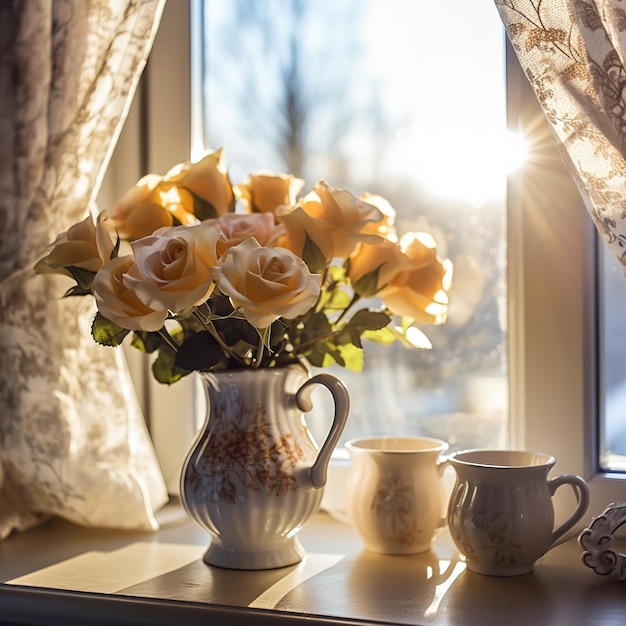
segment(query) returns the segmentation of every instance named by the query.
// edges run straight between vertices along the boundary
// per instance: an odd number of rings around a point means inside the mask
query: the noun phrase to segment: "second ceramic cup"
[[[448,449],[448,443],[438,439],[422,437],[395,437],[385,436],[349,440],[346,445],[351,461],[347,489],[347,511],[349,519],[363,540],[366,549],[379,553],[397,555],[413,554],[429,550],[436,529],[443,524],[445,515],[445,491],[442,479],[442,463],[439,456]]]

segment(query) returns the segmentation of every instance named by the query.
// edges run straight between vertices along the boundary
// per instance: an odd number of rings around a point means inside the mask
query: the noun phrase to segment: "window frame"
[[[507,92],[509,128],[533,139],[532,149],[540,156],[510,177],[508,194],[509,367],[511,443],[513,447],[550,452],[557,460],[554,472],[578,474],[586,479],[590,488],[590,505],[585,520],[600,514],[613,501],[626,501],[626,474],[600,472],[598,443],[599,409],[597,397],[599,336],[598,330],[597,232],[574,183],[564,165],[544,115],[511,46],[507,43]],[[561,516],[569,504],[561,503]],[[550,211],[543,208],[549,201]]]
[[[507,114],[510,128],[532,138],[533,159],[510,178],[508,188],[508,264],[510,447],[548,452],[558,460],[553,473],[573,473],[583,476],[590,484],[591,504],[581,525],[586,525],[612,501],[626,501],[626,475],[599,472],[596,395],[597,381],[597,316],[595,229],[574,184],[562,162],[544,116],[511,47],[507,41]],[[138,93],[109,173],[106,192],[118,197],[137,179],[126,180],[138,170],[138,155],[145,154],[143,165],[151,171],[166,171],[173,163],[190,158],[193,121],[190,116],[192,92],[190,46],[180,46],[180,42],[190,42],[192,27],[197,29],[199,0],[181,0],[166,5],[157,38]],[[177,428],[181,413],[193,414],[193,396],[188,385],[177,383],[164,394],[157,384],[144,380],[150,377],[143,364],[143,402],[149,413],[153,437],[175,413]],[[567,495],[556,499],[557,518],[571,508]],[[172,447],[171,437],[163,434],[154,442],[159,457],[159,446]],[[173,467],[182,453],[174,452]],[[173,493],[177,492],[173,481],[167,481]],[[543,209],[548,202],[551,210]]]

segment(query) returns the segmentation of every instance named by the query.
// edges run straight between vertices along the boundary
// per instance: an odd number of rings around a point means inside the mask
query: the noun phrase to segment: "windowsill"
[[[532,574],[511,578],[491,578],[468,572],[457,554],[445,529],[439,532],[429,553],[411,556],[385,556],[363,551],[361,542],[351,528],[323,513],[312,518],[300,535],[308,555],[301,564],[283,569],[254,572],[220,569],[205,565],[201,559],[209,539],[206,533],[190,520],[172,521],[157,533],[146,533],[87,529],[59,520],[0,543],[0,621],[25,624],[87,623],[92,624],[206,624],[214,617],[220,623],[288,624],[314,621],[322,623],[464,624],[504,623],[508,625],[533,623],[612,624],[626,621],[626,598],[623,586],[595,574],[581,563],[581,549],[573,539],[555,548],[538,562]]]

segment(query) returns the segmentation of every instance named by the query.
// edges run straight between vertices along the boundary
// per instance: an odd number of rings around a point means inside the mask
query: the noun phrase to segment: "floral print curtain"
[[[621,0],[495,0],[507,33],[521,64],[554,131],[565,162],[570,170],[594,223],[608,245],[622,263],[626,265],[626,99],[624,93],[626,82],[626,7]]]
[[[87,525],[156,529],[154,513],[168,497],[120,351],[100,348],[89,338],[93,304],[84,298],[60,298],[68,286],[62,277],[34,275],[33,266],[56,234],[85,217],[88,211],[96,212],[93,202],[151,47],[165,0],[6,0],[0,3],[0,320],[0,539],[31,526],[53,514]]]

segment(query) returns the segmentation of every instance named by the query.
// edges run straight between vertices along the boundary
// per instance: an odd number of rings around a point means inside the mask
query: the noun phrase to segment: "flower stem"
[[[344,308],[344,309],[335,321],[335,324],[339,323],[346,314],[351,307],[362,297],[356,293],[354,293],[350,302],[347,307]]]
[[[164,327],[157,331],[160,336],[167,345],[171,349],[176,353],[178,349],[178,346],[165,327]]]
[[[254,366],[257,369],[260,365],[262,360],[264,348],[263,340],[260,335],[257,347],[257,352],[255,357]]]
[[[239,355],[231,350],[219,334],[212,321],[206,318],[194,307],[193,314],[202,325],[215,339],[222,350],[228,355],[241,363],[241,364],[246,365],[245,360]]]

